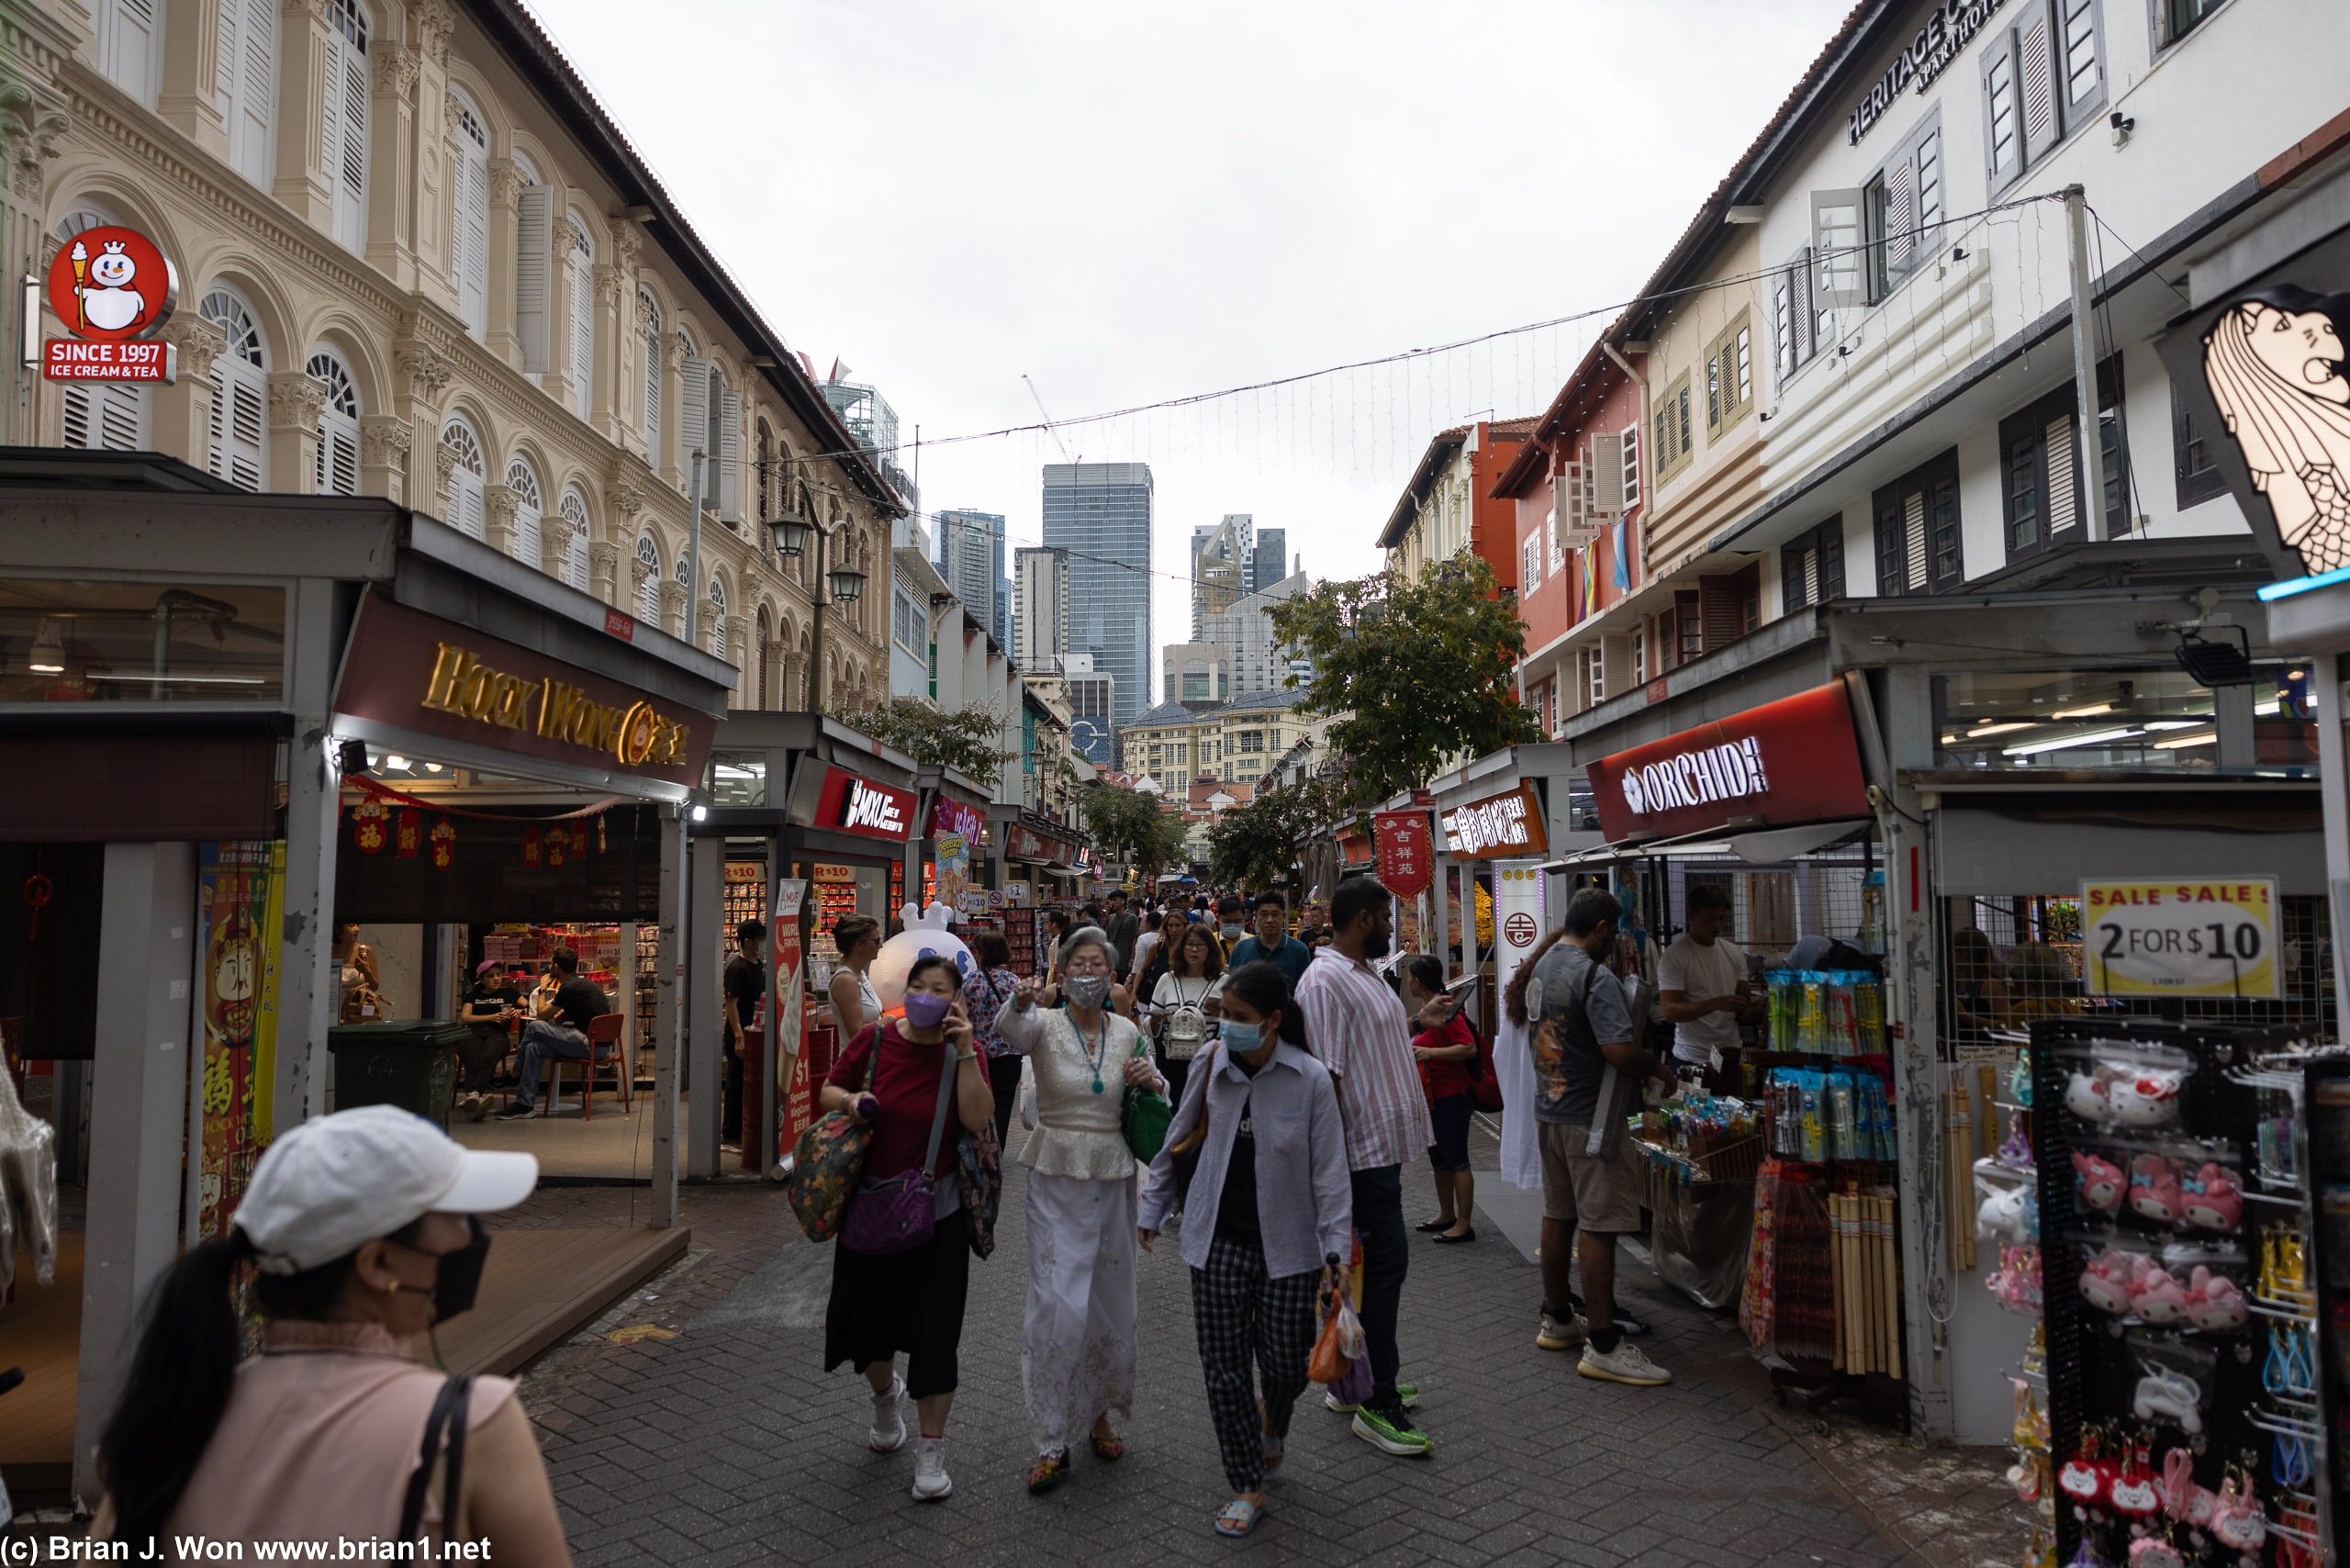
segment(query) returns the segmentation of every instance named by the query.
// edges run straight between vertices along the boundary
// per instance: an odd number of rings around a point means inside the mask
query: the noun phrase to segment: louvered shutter
[[[595,371],[594,328],[595,300],[591,262],[582,251],[575,248],[569,259],[570,310],[570,379],[575,411],[583,419],[590,418]]]
[[[1907,148],[1884,169],[1885,198],[1884,267],[1888,288],[1905,279],[1914,268],[1917,252],[1917,211],[1914,167],[1911,161],[1912,150]]]
[[[2029,168],[2053,149],[2062,133],[2053,36],[2049,15],[2049,0],[2028,0],[2015,30],[2016,50],[2025,163]]]
[[[1743,599],[1739,577],[1731,575],[1700,577],[1699,583],[1699,613],[1704,652],[1710,653],[1737,640],[1744,632]]]
[[[1901,498],[1906,590],[1914,592],[1926,588],[1930,582],[1926,532],[1927,498],[1922,488],[1907,492]]]
[[[273,129],[277,67],[278,15],[274,0],[219,0],[223,6],[241,6],[238,32],[237,113],[231,129],[233,163],[249,179],[264,185],[270,183],[274,167],[274,140]]]
[[[688,354],[683,362],[683,386],[678,456],[681,475],[690,486],[692,479],[692,454],[698,449],[706,449],[709,411],[709,366],[706,361]],[[705,501],[708,498],[709,473],[704,468]]]
[[[519,196],[516,263],[516,325],[522,353],[522,368],[526,375],[542,377],[548,369],[550,309],[553,193],[547,185],[535,185],[523,187]]]
[[[722,521],[733,526],[741,522],[741,430],[743,408],[741,393],[729,390],[722,395],[720,406],[718,501]]]
[[[663,340],[656,330],[642,333],[643,379],[643,430],[648,460],[657,467],[661,462],[662,408],[663,397]]]
[[[1818,190],[1811,193],[1812,216],[1814,300],[1823,309],[1862,305],[1866,299],[1862,262],[1863,218],[1862,192],[1856,187]]]
[[[467,143],[460,151],[453,247],[457,263],[457,282],[463,319],[476,335],[487,331],[488,188],[486,162],[479,149]]]
[[[1797,365],[1805,364],[1818,352],[1818,308],[1814,295],[1810,249],[1807,247],[1799,251],[1790,279]]]
[[[326,106],[321,124],[321,168],[335,194],[336,239],[341,240],[340,174],[345,129],[341,106],[345,52],[352,47],[340,26],[340,19],[330,13],[324,79]]]
[[[2076,420],[2070,409],[2047,422],[2044,432],[2047,474],[2048,527],[2053,531],[2076,527],[2081,521],[2081,502],[2076,477]]]
[[[560,505],[562,521],[567,532],[565,577],[568,585],[582,592],[589,591],[589,528],[585,503],[576,491],[566,491]]]
[[[243,0],[218,0],[216,14],[216,70],[214,85],[216,105],[225,125],[231,127],[229,133],[233,162],[234,129],[241,65],[238,39]],[[127,7],[117,0],[115,13],[119,16]]]
[[[542,531],[543,503],[535,472],[520,460],[510,465],[506,476],[507,487],[516,494],[513,552],[516,558],[536,568],[543,565]]]
[[[647,623],[657,627],[660,622],[660,576],[657,566],[657,554],[653,553],[649,541],[640,540],[638,560],[654,566],[655,569],[647,574],[639,592],[638,618]]]
[[[139,451],[150,449],[148,393],[144,387],[106,383],[67,383],[64,387],[64,447],[83,450]]]
[[[365,250],[367,232],[366,190],[369,162],[372,74],[364,45],[338,30],[331,36],[338,48],[336,65],[328,74],[326,119],[331,129],[328,136],[330,155],[324,164],[334,190],[336,237],[354,253]]]

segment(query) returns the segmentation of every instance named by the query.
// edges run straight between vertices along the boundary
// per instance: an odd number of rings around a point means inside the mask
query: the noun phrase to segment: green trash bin
[[[329,1030],[329,1050],[333,1054],[337,1110],[378,1103],[392,1104],[424,1116],[446,1132],[449,1125],[458,1063],[457,1045],[470,1036],[470,1026],[457,1021],[424,1019],[335,1025]]]

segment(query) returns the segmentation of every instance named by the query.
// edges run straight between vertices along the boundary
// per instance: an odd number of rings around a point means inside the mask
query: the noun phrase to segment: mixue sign
[[[1841,684],[1831,684],[1591,763],[1587,770],[1606,839],[1673,836],[1726,827],[1788,825],[1865,815],[1869,810],[1849,700]]]

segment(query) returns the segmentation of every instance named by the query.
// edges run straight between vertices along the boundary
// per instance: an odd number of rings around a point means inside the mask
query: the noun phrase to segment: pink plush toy
[[[2244,1198],[2230,1171],[2215,1163],[2206,1163],[2195,1176],[2182,1180],[2183,1197],[2182,1218],[2187,1226],[2219,1232],[2234,1232],[2242,1220]]]
[[[2080,1293],[2091,1305],[2116,1316],[2127,1316],[2132,1306],[2131,1279],[2132,1261],[2131,1256],[2109,1249],[2089,1262],[2083,1271],[2079,1282]],[[2145,1260],[2142,1258],[2134,1260],[2142,1265]]]
[[[2141,1153],[2132,1159],[2130,1180],[2130,1202],[2134,1213],[2163,1225],[2177,1224],[2182,1208],[2180,1180],[2176,1167],[2168,1159],[2157,1154]]]
[[[2117,1212],[2128,1182],[2118,1166],[2095,1155],[2076,1152],[2070,1157],[2076,1170],[2082,1199],[2094,1210],[2109,1214]]]
[[[2185,1290],[2164,1270],[2143,1258],[2133,1260],[2128,1286],[2132,1308],[2143,1322],[2153,1325],[2168,1325],[2186,1319],[2188,1305]]]
[[[2226,1329],[2239,1327],[2248,1321],[2249,1308],[2235,1282],[2226,1275],[2214,1273],[2204,1265],[2194,1267],[2186,1297],[2188,1319],[2195,1326],[2206,1329]]]

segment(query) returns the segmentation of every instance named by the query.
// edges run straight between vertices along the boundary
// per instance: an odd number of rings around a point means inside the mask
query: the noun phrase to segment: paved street
[[[1537,1271],[1493,1226],[1472,1247],[1416,1249],[1403,1321],[1405,1373],[1427,1391],[1418,1411],[1438,1445],[1427,1461],[1393,1460],[1348,1435],[1347,1421],[1308,1402],[1259,1532],[1244,1544],[1214,1538],[1207,1522],[1225,1494],[1197,1371],[1186,1272],[1169,1246],[1143,1262],[1141,1382],[1124,1462],[1110,1467],[1080,1454],[1072,1483],[1042,1500],[1026,1495],[1018,1342],[1025,1276],[1020,1173],[1009,1171],[997,1255],[974,1270],[949,1458],[957,1492],[936,1506],[910,1502],[911,1452],[876,1456],[862,1441],[867,1406],[858,1379],[818,1371],[830,1256],[800,1238],[779,1190],[762,1186],[688,1190],[695,1249],[678,1268],[532,1370],[527,1384],[580,1563],[755,1562],[822,1551],[837,1563],[1218,1561],[1229,1555],[1333,1563],[1969,1564],[2010,1559],[2017,1540],[1988,1451],[1921,1450],[1841,1420],[1829,1427],[1778,1412],[1736,1331],[1666,1294],[1635,1264],[1630,1293],[1660,1325],[1651,1350],[1678,1374],[1670,1389],[1639,1392],[1577,1378],[1571,1359],[1532,1348]],[[626,1212],[625,1192],[543,1192],[520,1220],[571,1224]],[[1433,1198],[1410,1186],[1412,1218],[1433,1212]]]

